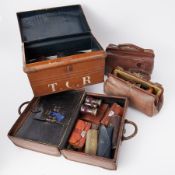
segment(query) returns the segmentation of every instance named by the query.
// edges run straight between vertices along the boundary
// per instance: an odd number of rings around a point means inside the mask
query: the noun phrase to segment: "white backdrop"
[[[0,175],[9,175],[13,174],[24,175],[33,175],[65,174],[88,175],[92,173],[101,175],[106,174],[132,175],[157,174],[161,175],[168,174],[175,175],[175,102],[175,82],[174,78],[175,70],[175,36],[175,5],[173,0],[116,0],[50,0],[0,0],[0,81]],[[163,83],[165,90],[165,99],[163,109],[157,116],[150,118],[131,108],[128,109],[127,118],[137,123],[139,128],[138,135],[132,139],[123,143],[120,150],[118,171],[108,171],[100,168],[69,161],[61,157],[54,157],[34,152],[14,146],[12,142],[7,138],[7,133],[18,117],[17,108],[23,101],[30,100],[33,96],[27,77],[22,70],[21,40],[16,17],[16,12],[21,11],[67,5],[71,4],[81,4],[93,33],[97,38],[104,48],[110,43],[123,43],[128,42],[137,44],[142,47],[154,49],[156,55],[155,60],[155,66],[152,78],[153,81]],[[103,84],[98,85],[87,88],[88,91],[99,92],[103,92]]]

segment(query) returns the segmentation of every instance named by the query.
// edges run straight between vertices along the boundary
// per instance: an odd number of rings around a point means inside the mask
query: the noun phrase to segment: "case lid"
[[[80,5],[75,5],[71,6],[67,6],[45,9],[17,13],[17,16],[19,24],[21,36],[23,42],[28,42],[37,41],[50,38],[69,37],[73,35],[78,35],[90,33],[90,29],[87,22],[84,14],[82,9]]]
[[[68,91],[60,93],[50,95],[37,98],[37,99],[34,99],[29,103],[33,105],[30,109],[28,108],[29,115],[18,131],[16,132],[15,136],[28,140],[37,141],[37,142],[46,144],[58,147],[59,149],[63,149],[67,143],[69,137],[77,119],[79,116],[79,111],[80,107],[83,102],[85,94],[85,90],[80,90],[78,91]],[[46,121],[45,118],[49,113],[53,111],[60,114],[65,117],[59,122],[61,123],[50,122]]]

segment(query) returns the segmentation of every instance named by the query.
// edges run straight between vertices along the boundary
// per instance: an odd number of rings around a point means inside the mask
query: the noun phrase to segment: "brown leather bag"
[[[128,97],[130,104],[137,109],[142,112],[149,116],[152,116],[158,113],[161,109],[163,102],[163,94],[164,90],[162,86],[161,85],[157,83],[153,83],[140,78],[119,68],[118,68],[114,70],[114,75],[110,74],[104,85],[104,90],[106,94],[121,96],[125,96]]]
[[[133,44],[122,44],[118,45],[110,44],[107,48],[106,50],[107,54],[105,72],[106,74],[110,73],[118,66],[123,68],[124,70],[129,71],[133,73],[139,74],[139,75],[148,80],[151,78],[151,74],[153,70],[154,62],[154,54],[153,50],[149,49],[144,49]]]

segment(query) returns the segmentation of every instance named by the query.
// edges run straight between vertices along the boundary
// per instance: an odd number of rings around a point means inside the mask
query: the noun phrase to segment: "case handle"
[[[27,101],[23,103],[19,106],[18,110],[18,114],[21,115],[22,114],[21,110],[23,106],[29,104],[30,102],[31,101]]]
[[[134,131],[131,135],[127,136],[124,136],[123,134],[122,140],[125,141],[123,140],[128,140],[132,138],[136,135],[138,131],[138,127],[137,126],[134,122],[127,120],[125,120],[125,124],[129,124],[133,126],[134,127]]]
[[[134,50],[144,52],[144,49],[133,44],[129,44],[125,43],[127,44],[120,44],[117,46],[121,49],[126,50],[124,49],[129,50]]]

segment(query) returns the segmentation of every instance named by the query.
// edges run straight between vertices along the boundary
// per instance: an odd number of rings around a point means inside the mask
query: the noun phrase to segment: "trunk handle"
[[[124,136],[123,134],[122,138],[123,142],[124,140],[128,140],[132,138],[136,135],[138,131],[138,127],[137,126],[134,122],[127,120],[125,120],[125,125],[128,124],[132,125],[134,127],[134,131],[131,135],[127,136]]]

